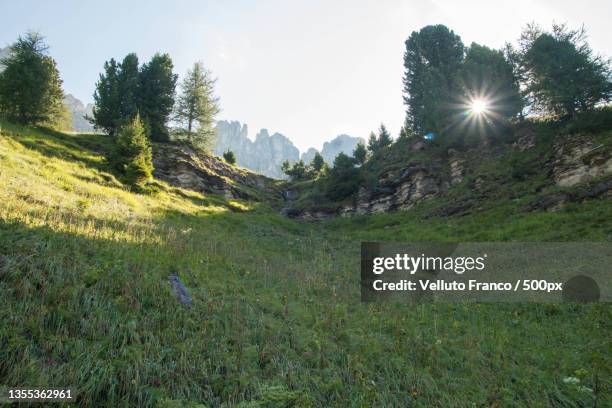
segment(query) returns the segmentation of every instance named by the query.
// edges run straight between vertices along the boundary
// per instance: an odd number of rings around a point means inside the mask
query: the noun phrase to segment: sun
[[[471,102],[471,106],[470,108],[472,113],[479,115],[484,113],[487,109],[488,105],[486,101],[482,99],[476,99]]]

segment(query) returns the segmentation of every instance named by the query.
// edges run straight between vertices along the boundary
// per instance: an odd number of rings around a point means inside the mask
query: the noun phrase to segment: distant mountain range
[[[286,159],[293,163],[301,158],[307,163],[311,161],[317,151],[314,147],[309,149],[301,155],[296,146],[285,136],[277,132],[270,135],[267,129],[261,129],[253,142],[248,136],[248,126],[237,121],[218,121],[217,126],[217,141],[213,152],[220,156],[229,149],[235,153],[238,165],[274,178],[286,178],[281,169],[282,164]],[[342,152],[350,155],[357,144],[364,139],[342,134],[324,145],[321,153],[327,163],[331,165],[336,156]]]

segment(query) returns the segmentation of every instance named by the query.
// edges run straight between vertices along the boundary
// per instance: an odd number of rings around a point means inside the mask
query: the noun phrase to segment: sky
[[[93,101],[94,85],[105,61],[112,57],[120,59],[130,52],[136,52],[143,63],[156,52],[169,52],[174,62],[175,70],[181,77],[195,61],[202,61],[217,79],[216,93],[220,98],[222,112],[217,119],[241,121],[248,124],[250,137],[254,138],[260,127],[287,135],[302,152],[311,147],[321,148],[323,143],[342,133],[365,138],[383,122],[396,136],[405,117],[402,90],[404,42],[412,32],[430,24],[445,24],[459,34],[466,45],[475,42],[495,48],[516,40],[525,24],[533,21],[547,28],[554,22],[565,23],[572,27],[586,26],[593,50],[608,57],[612,56],[612,31],[609,20],[612,13],[612,2],[608,0],[474,1],[430,0],[413,1],[389,0],[292,0],[212,1],[196,0],[136,1],[0,0],[0,47],[5,47],[27,30],[37,30],[45,36],[60,70],[66,93],[71,93],[86,103]]]

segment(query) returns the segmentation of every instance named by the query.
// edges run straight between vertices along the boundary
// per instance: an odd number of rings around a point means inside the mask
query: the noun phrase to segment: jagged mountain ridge
[[[312,148],[301,154],[289,138],[278,132],[270,135],[267,129],[261,129],[253,142],[248,136],[248,126],[237,121],[228,121],[222,120],[217,123],[217,138],[214,153],[220,156],[229,149],[235,153],[238,165],[274,178],[282,179],[286,177],[281,170],[282,163],[286,160],[293,162],[301,159],[309,163],[319,150]],[[321,153],[327,163],[331,165],[335,157],[341,152],[351,154],[358,142],[363,142],[363,139],[343,134],[325,143]]]
[[[77,132],[94,132],[94,127],[86,118],[86,116],[92,117],[93,113],[93,104],[85,104],[71,94],[66,94],[63,101],[70,111],[72,116],[73,130]]]
[[[248,125],[235,121],[219,121],[217,124],[217,141],[213,152],[219,156],[229,149],[235,153],[238,165],[274,178],[283,178],[283,174],[280,169],[282,162],[286,160],[295,161],[299,160],[299,151],[287,137],[279,133],[275,133],[270,135],[267,129],[261,129],[254,141],[248,138]]]
[[[320,153],[327,164],[332,165],[335,158],[341,153],[351,155],[358,143],[365,143],[364,139],[359,137],[354,137],[346,134],[342,134],[337,136],[329,142],[325,142]],[[306,152],[302,153],[301,158],[306,163],[310,162],[314,157],[318,150],[314,148],[309,148]]]

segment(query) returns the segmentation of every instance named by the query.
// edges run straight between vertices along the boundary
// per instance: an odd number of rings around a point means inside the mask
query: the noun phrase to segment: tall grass
[[[159,194],[141,195],[129,192],[107,171],[102,154],[111,142],[101,136],[68,135],[2,124],[0,143],[0,385],[15,387],[75,387],[79,406],[240,406],[244,407],[331,406],[604,406],[610,403],[610,308],[606,305],[460,305],[360,304],[359,299],[359,239],[409,240],[610,239],[610,202],[595,201],[559,213],[504,216],[501,211],[458,219],[423,219],[411,212],[314,224],[300,223],[280,217],[263,203],[237,202],[177,189],[159,182]],[[177,273],[193,295],[192,307],[179,305],[167,280],[170,273]],[[563,382],[566,377],[579,377],[580,386]]]

